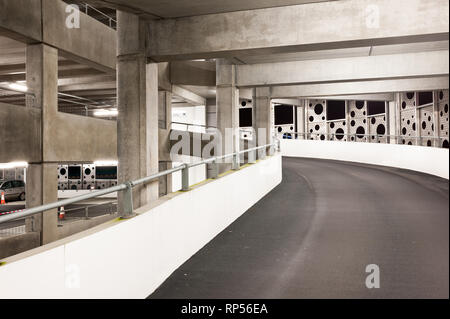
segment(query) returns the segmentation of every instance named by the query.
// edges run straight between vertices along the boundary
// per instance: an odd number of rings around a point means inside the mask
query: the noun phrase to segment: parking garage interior
[[[21,295],[5,283],[11,296],[73,298],[253,298],[448,298],[448,94],[448,1],[440,0],[366,0],[193,1],[91,0],[0,0],[0,284],[14,266],[54,248],[70,246],[132,224],[140,217],[156,235],[180,224],[180,212],[201,220],[177,241],[186,241],[183,253],[162,236],[146,237],[135,228],[126,229],[132,240],[142,237],[136,250],[145,249],[163,257],[154,274],[142,275],[147,284],[131,277],[108,288],[129,287],[130,295],[113,294],[109,288],[80,290],[79,296],[67,287]],[[384,289],[369,290],[364,286],[365,264],[378,263],[390,281]],[[203,204],[216,215],[223,197],[231,215],[222,221],[201,214]],[[68,203],[28,215],[29,209],[64,201]],[[231,161],[219,165],[214,151],[222,155],[234,153]],[[147,217],[171,206],[164,220]],[[190,192],[205,192],[204,200],[193,201]],[[188,150],[173,151],[186,137]],[[156,175],[144,183],[129,183]],[[220,135],[219,145],[207,148]]]

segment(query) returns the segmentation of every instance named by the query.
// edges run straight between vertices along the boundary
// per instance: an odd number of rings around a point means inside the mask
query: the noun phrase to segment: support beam
[[[441,89],[449,89],[449,79],[447,75],[442,77],[430,77],[424,78],[402,79],[387,80],[343,82],[335,83],[309,84],[289,86],[279,86],[270,88],[272,97],[277,98],[315,97],[326,96],[336,96],[360,94],[368,94],[413,91]]]
[[[376,93],[374,94],[363,94],[349,95],[331,96],[327,96],[313,97],[314,99],[329,100],[353,100],[374,101],[392,101],[396,98],[394,93]]]
[[[158,96],[159,96],[158,107],[159,146],[159,171],[163,171],[172,168],[172,164],[170,156],[171,145],[170,138],[170,134],[172,119],[172,93],[169,91],[159,91]],[[163,196],[169,194],[172,190],[172,175],[167,175],[159,178],[159,196]]]
[[[197,106],[206,105],[206,99],[192,92],[181,87],[176,85],[172,85],[172,94],[179,97],[183,99],[187,102],[191,104],[193,105],[191,106]]]
[[[158,171],[158,64],[146,64],[146,59],[143,50],[143,25],[138,16],[118,11],[118,34],[117,82],[118,104],[119,113],[117,124],[118,140],[117,145],[119,164],[118,178],[121,183],[148,176]],[[158,181],[133,188],[133,202],[134,208],[140,207],[158,198]],[[119,213],[123,214],[126,208],[124,204],[123,195],[121,192],[118,196]]]
[[[238,110],[239,98],[239,90],[235,84],[235,65],[231,64],[227,61],[219,58],[216,62],[216,73],[217,77],[216,82],[217,88],[216,92],[217,114],[217,130],[221,133],[222,141],[222,146],[221,151],[223,155],[239,151],[239,114]],[[219,167],[219,174],[231,169],[231,164],[221,164]],[[227,159],[228,163],[231,159]]]
[[[290,85],[298,84],[353,81],[381,80],[388,79],[434,76],[444,76],[449,74],[449,50],[376,56],[359,57],[332,59],[271,63],[248,65],[236,65],[236,83],[238,87],[255,86]]]
[[[28,177],[26,187],[26,207],[29,208],[57,201],[57,165],[51,162],[52,151],[52,141],[51,127],[57,113],[57,84],[58,52],[56,49],[44,44],[35,44],[27,46],[27,62],[26,66],[27,78],[27,85],[30,91],[34,93],[35,97],[27,96],[26,105],[30,108],[36,108],[41,110],[41,125],[39,146],[40,150],[40,160],[30,163],[27,173]],[[26,220],[27,231],[35,232],[39,232],[41,236],[41,244],[46,244],[58,239],[57,226],[57,212],[55,209],[32,216]]]
[[[183,85],[211,86],[215,86],[216,76],[215,62],[211,61],[175,61],[170,63],[170,76],[172,84]]]
[[[273,119],[274,117],[272,103],[271,104],[270,88],[266,87],[259,87],[254,89],[253,98],[253,106],[255,118],[254,121],[254,128],[256,135],[257,146],[260,146],[272,143],[273,141],[273,132],[274,124]],[[258,158],[264,158],[267,153],[265,152],[258,152]]]
[[[346,0],[253,10],[170,19],[157,20],[149,22],[149,42],[147,54],[156,61],[161,61],[221,57],[232,57],[240,54],[253,55],[343,48],[444,40],[448,39],[449,29],[449,2],[445,0],[396,0]]]

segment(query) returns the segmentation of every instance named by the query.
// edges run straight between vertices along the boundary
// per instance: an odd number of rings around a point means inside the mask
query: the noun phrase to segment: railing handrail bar
[[[168,175],[181,170],[217,160],[239,155],[246,152],[250,152],[259,149],[278,145],[276,142],[271,144],[268,144],[254,148],[216,157],[206,159],[193,164],[183,164],[171,169],[156,173],[146,177],[133,181],[126,182],[119,185],[102,190],[94,191],[88,194],[81,195],[63,200],[26,209],[20,212],[8,215],[0,216],[0,224],[9,221],[27,217],[42,212],[78,202],[84,200],[89,199],[127,189],[150,181],[163,176]]]
[[[111,201],[103,203],[88,205],[80,207],[76,207],[68,209],[64,209],[64,211],[65,213],[80,210],[82,210],[86,208],[90,208],[97,207],[110,204],[114,204],[118,202],[116,201]]]
[[[190,126],[197,126],[207,128],[216,128],[218,127],[211,126],[200,124],[196,124],[180,122],[173,121],[169,124],[173,125],[171,124],[176,124]]]
[[[86,6],[101,14],[109,19],[115,23],[117,23],[117,21],[112,17],[103,12],[96,8],[86,3],[82,3]]]

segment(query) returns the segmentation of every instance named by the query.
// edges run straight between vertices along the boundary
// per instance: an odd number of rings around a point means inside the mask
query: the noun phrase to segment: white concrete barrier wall
[[[326,141],[297,140],[285,139],[281,141],[282,156],[326,159],[347,161],[392,167],[413,170],[449,179],[449,150],[440,148],[416,146],[390,144]]]
[[[0,298],[144,298],[150,294],[175,270],[212,239],[280,183],[282,178],[281,155],[277,154],[265,160],[206,184],[199,186],[188,192],[179,193],[172,198],[153,208],[146,208],[138,210],[140,214],[134,218],[123,221],[117,221],[99,231],[98,228],[52,244],[38,248],[33,251],[8,259],[0,268]]]

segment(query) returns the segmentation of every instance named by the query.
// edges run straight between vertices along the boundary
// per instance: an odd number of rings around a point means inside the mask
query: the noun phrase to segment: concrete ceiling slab
[[[87,0],[86,2],[95,5],[101,5],[107,7],[114,7],[121,10],[137,13],[147,14],[153,16],[163,18],[174,18],[201,15],[238,11],[275,7],[286,6],[329,1],[338,1],[336,0],[244,0],[237,0],[150,0]]]

